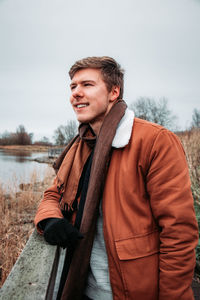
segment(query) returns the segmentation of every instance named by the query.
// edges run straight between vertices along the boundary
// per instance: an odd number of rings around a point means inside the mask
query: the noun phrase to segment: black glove
[[[67,219],[63,218],[62,219],[58,218],[51,218],[44,220],[45,221],[44,233],[44,237],[47,242],[52,245],[57,245],[64,248],[71,246],[71,247],[75,247],[78,240],[83,238],[83,236],[78,230],[78,229],[73,226]]]

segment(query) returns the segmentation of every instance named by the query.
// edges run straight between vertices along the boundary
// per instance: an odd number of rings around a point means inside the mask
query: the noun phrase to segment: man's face
[[[90,124],[95,132],[98,133],[104,118],[111,108],[118,96],[119,92],[119,87],[113,87],[112,91],[108,92],[106,85],[102,78],[101,71],[97,69],[88,68],[77,71],[74,76],[70,85],[71,91],[70,101],[75,112],[77,117],[77,120],[82,123],[90,123]]]

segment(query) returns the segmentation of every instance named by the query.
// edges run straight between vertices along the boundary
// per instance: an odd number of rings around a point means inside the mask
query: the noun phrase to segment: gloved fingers
[[[56,238],[57,237],[53,238],[53,237],[48,235],[48,233],[45,233],[44,236],[45,241],[52,245],[57,245],[58,241]]]
[[[47,224],[45,227],[44,232],[44,237],[47,242],[52,245],[58,245],[62,247],[66,247],[70,246],[75,247],[78,241],[78,240],[83,238],[83,235],[79,232],[77,228],[76,228],[70,223],[65,219],[51,219]]]

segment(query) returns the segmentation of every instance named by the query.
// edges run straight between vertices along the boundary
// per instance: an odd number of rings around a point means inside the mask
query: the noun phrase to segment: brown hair
[[[109,92],[111,91],[113,86],[119,86],[120,88],[120,93],[118,99],[122,99],[123,95],[124,83],[124,70],[120,68],[122,67],[112,58],[107,56],[104,56],[100,57],[88,57],[75,62],[75,64],[70,68],[69,75],[71,79],[72,79],[76,72],[82,69],[90,68],[99,69],[101,70],[102,76],[105,83]]]

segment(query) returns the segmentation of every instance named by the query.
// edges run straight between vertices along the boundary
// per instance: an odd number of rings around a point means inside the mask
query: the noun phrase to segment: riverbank
[[[7,150],[18,151],[22,151],[39,152],[48,152],[49,146],[37,145],[6,145],[4,146],[0,145],[0,149]],[[52,148],[54,147],[53,145]]]
[[[40,163],[44,163],[52,165],[56,159],[56,158],[59,154],[61,153],[57,153],[57,156],[55,155],[54,155],[50,157],[46,154],[50,151],[48,150],[51,149],[51,151],[56,151],[53,149],[58,149],[58,146],[50,146],[32,145],[8,145],[4,146],[0,145],[0,150],[9,151],[7,152],[21,153],[19,152],[26,153],[30,152],[39,153],[44,153],[44,156],[39,156],[35,158],[31,159],[29,158],[30,161],[34,161]],[[64,146],[63,147],[64,149]]]
[[[55,163],[56,158],[50,158],[47,156],[43,156],[41,157],[40,157],[32,159],[30,160],[40,163],[44,163],[48,164],[53,165],[54,161]]]
[[[52,184],[55,173],[53,168],[49,167],[45,175],[44,180],[40,181],[37,176],[37,174],[33,172],[32,176],[32,180],[28,183],[21,183],[19,186],[19,191],[17,192],[10,191],[9,193],[0,187],[0,199],[1,203],[0,210],[0,241],[1,239],[0,248],[0,288],[7,277],[10,271],[24,247],[31,233],[33,232],[34,228],[33,220],[39,203],[42,198],[44,190]]]
[[[44,153],[44,156],[41,156],[31,159],[28,160],[33,161],[40,163],[44,163],[52,165],[56,159],[56,157],[49,157],[47,154],[50,148],[51,149],[55,149],[58,147],[56,146],[50,146],[32,145],[8,145],[4,146],[0,145],[0,150],[9,151],[7,152],[21,153],[19,152],[26,153],[30,152],[39,153]]]

